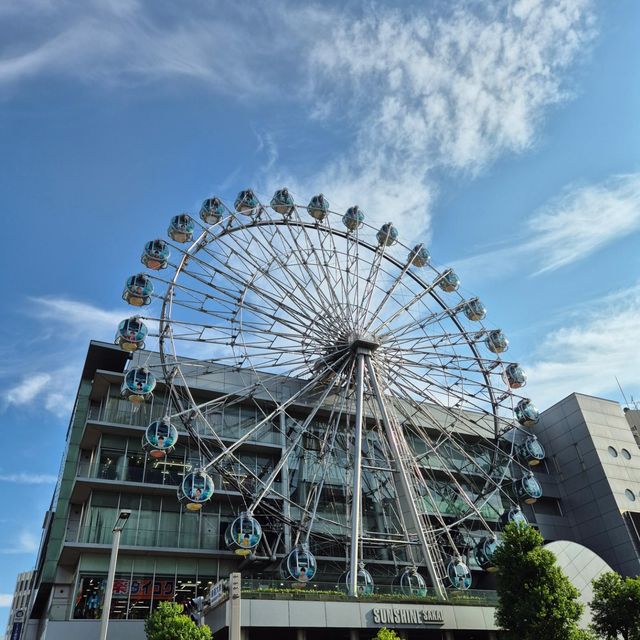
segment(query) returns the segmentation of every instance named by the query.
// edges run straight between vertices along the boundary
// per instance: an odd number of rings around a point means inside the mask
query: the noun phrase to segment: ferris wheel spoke
[[[322,256],[318,255],[318,252],[314,252],[319,263],[328,282],[334,309],[338,310],[339,316],[344,324],[348,326],[353,330],[352,321],[352,314],[353,308],[351,307],[342,276],[342,253],[338,252],[333,234],[323,232],[320,228],[316,228],[316,234],[318,239],[318,243],[322,251]],[[307,233],[307,228],[303,225],[302,230],[309,247],[315,247],[314,243]],[[324,249],[326,242],[330,244],[329,250]]]
[[[302,280],[296,274],[295,270],[289,267],[294,266],[287,263],[273,248],[273,238],[265,238],[265,243],[255,235],[254,239],[263,250],[264,255],[269,255],[280,266],[282,277],[289,282],[289,290],[299,290],[305,297],[307,301],[305,306],[317,309],[319,305],[327,309],[333,308],[331,302],[324,291],[319,287],[317,274],[310,272],[308,266],[303,264],[302,256],[308,255],[301,248],[295,235],[290,242],[280,230],[280,226],[276,225],[271,231],[287,249],[286,255],[290,257],[300,256],[297,267],[303,267],[302,274],[306,272],[307,278]],[[309,288],[310,283],[318,298],[313,298],[313,292]],[[258,229],[263,233],[267,227],[259,225]],[[275,277],[271,279],[277,286],[281,286]],[[304,225],[298,225],[295,229],[304,229]]]
[[[274,468],[272,473],[262,490],[255,499],[249,509],[250,514],[257,508],[270,490],[276,478],[280,473],[284,465],[288,463],[289,456],[296,450],[314,418],[335,386],[337,379],[334,379],[330,385],[324,390],[319,400],[309,413],[302,424],[298,423],[298,432],[295,437]],[[349,363],[346,358],[340,370],[340,374],[348,367]]]
[[[342,305],[335,294],[335,283],[327,266],[327,257],[324,253],[319,254],[307,233],[307,229],[305,225],[296,225],[294,229],[298,232],[292,236],[298,256],[312,256],[315,260],[315,264],[317,271],[313,272],[308,269],[314,265],[313,260],[306,259],[301,262],[300,266],[307,270],[309,283],[313,286],[316,292],[321,298],[326,308],[331,311],[345,323],[347,320]],[[304,239],[305,245],[301,245],[299,241],[300,236]],[[325,246],[321,245],[323,250]]]
[[[372,330],[372,326],[380,317],[380,315],[389,301],[393,299],[393,295],[398,287],[403,281],[403,279],[412,263],[409,260],[398,273],[386,290],[381,301],[378,304],[375,310],[369,316],[365,329],[368,333]],[[384,322],[382,322],[382,326],[384,326]]]
[[[380,316],[378,325],[373,329],[379,334],[384,333],[384,330],[390,331],[392,324],[420,302],[428,296],[433,296],[434,289],[437,285],[437,279],[435,282],[425,285],[406,302],[400,305],[397,309],[393,310],[390,316],[385,318],[381,317]],[[443,308],[447,308],[445,304],[440,303]]]
[[[277,289],[285,299],[290,299],[298,306],[302,308],[316,308],[318,304],[311,296],[306,285],[298,279],[292,271],[287,268],[286,261],[283,261],[281,256],[270,247],[265,247],[261,240],[256,239],[256,243],[263,251],[263,255],[268,258],[268,264],[277,264],[280,268],[279,274],[281,274],[285,282],[281,282],[272,273],[270,269],[265,268],[265,264],[255,259],[247,252],[247,248],[239,246],[238,251],[244,251],[245,253],[237,253],[238,256],[243,255],[247,255],[246,259],[262,277],[266,278],[270,285]],[[237,240],[236,236],[230,235],[225,239],[232,240]],[[295,295],[297,290],[303,296],[301,298]],[[291,255],[291,249],[289,249],[289,255]],[[317,321],[322,322],[321,317]],[[270,249],[272,253],[267,253]]]

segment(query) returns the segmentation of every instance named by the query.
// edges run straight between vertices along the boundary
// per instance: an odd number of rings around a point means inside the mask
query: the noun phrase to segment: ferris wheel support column
[[[365,352],[358,350],[356,357],[356,365],[355,430],[354,449],[351,524],[351,543],[349,585],[349,595],[357,597],[357,582],[359,558],[359,543],[361,532],[361,480],[362,458],[362,436],[363,408]]]
[[[291,549],[291,543],[290,508],[289,500],[290,496],[290,487],[289,468],[288,464],[285,464],[282,469],[282,477],[283,493],[286,499],[284,500],[283,507],[283,514],[285,518],[284,532],[285,542],[285,549]],[[286,417],[285,412],[281,412],[279,417],[280,439],[280,443],[282,447],[282,455],[286,450]]]
[[[427,536],[422,519],[417,509],[414,492],[403,461],[402,452],[381,392],[371,360],[367,357],[367,369],[372,389],[376,399],[392,454],[395,460],[398,470],[402,488],[405,495],[408,508],[422,548],[429,575],[438,597],[443,600],[447,599],[446,591],[436,569],[434,558],[431,550],[432,546]]]

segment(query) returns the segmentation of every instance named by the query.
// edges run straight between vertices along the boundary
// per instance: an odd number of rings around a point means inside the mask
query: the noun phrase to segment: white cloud
[[[111,341],[119,322],[127,315],[126,311],[105,310],[84,302],[63,297],[48,296],[29,299],[30,305],[26,311],[39,325],[38,335],[45,335],[62,327],[65,335],[73,336],[73,346],[65,345],[66,353],[46,352],[39,348],[37,362],[30,363],[21,356],[20,370],[25,372],[16,383],[15,374],[0,395],[2,407],[33,408],[42,408],[60,418],[68,417],[72,410],[86,347],[90,339]],[[59,362],[66,362],[61,367]]]
[[[526,391],[541,407],[546,407],[573,392],[621,399],[616,380],[617,376],[626,393],[640,399],[640,390],[637,373],[640,369],[640,351],[637,347],[640,342],[640,285],[594,301],[574,311],[565,321],[565,325],[550,331],[543,340],[532,362],[526,365],[529,381]]]
[[[16,544],[12,546],[3,547],[0,551],[1,554],[11,555],[22,554],[31,554],[37,552],[39,547],[40,541],[39,537],[38,537],[28,530],[22,530],[17,537]]]
[[[0,593],[0,607],[4,608],[6,607],[10,607],[12,603],[13,599],[13,594],[4,593]]]
[[[309,118],[318,118],[322,126],[342,132],[341,153],[327,161],[321,169],[302,176],[300,166],[282,166],[277,172],[273,162],[286,162],[286,155],[277,153],[278,137],[263,131],[268,159],[263,171],[269,181],[294,187],[306,195],[322,190],[337,207],[343,208],[357,201],[377,223],[393,217],[406,239],[429,231],[429,209],[436,191],[432,171],[444,168],[476,173],[501,154],[526,151],[535,142],[536,132],[547,107],[568,98],[565,72],[583,54],[594,32],[591,0],[524,0],[506,5],[501,2],[440,4],[437,12],[428,6],[396,10],[367,5],[348,9],[327,4],[304,6],[283,0],[247,7],[233,3],[191,5],[191,11],[129,0],[58,3],[57,10],[45,0],[31,0],[21,14],[12,13],[20,40],[10,40],[0,61],[0,82],[13,84],[42,74],[71,76],[98,87],[151,85],[170,91],[181,78],[241,101],[258,97],[267,106],[296,103]],[[35,25],[46,19],[48,39]]]
[[[329,16],[325,27],[332,37],[314,39],[310,44],[307,93],[319,119],[336,123],[347,131],[344,138],[345,153],[315,174],[295,185],[308,193],[319,186],[343,208],[357,200],[377,223],[393,218],[408,243],[429,231],[430,219],[429,209],[436,190],[433,172],[444,168],[476,174],[501,154],[527,151],[535,142],[537,130],[546,108],[569,97],[564,84],[564,72],[585,49],[594,32],[589,0],[533,1],[514,3],[509,10],[503,3],[461,4],[439,17],[413,11],[378,10],[365,12],[362,18]]]
[[[0,474],[0,482],[9,482],[23,484],[52,484],[57,482],[57,476],[50,474],[40,474],[26,473]]]
[[[516,270],[536,275],[552,271],[586,258],[616,240],[640,230],[640,173],[612,176],[600,184],[569,186],[562,193],[536,212],[526,223],[527,231],[524,235],[506,240],[497,248],[456,262],[456,266],[462,274],[469,273],[478,278],[486,279],[512,273]]]
[[[48,296],[29,298],[32,305],[30,312],[40,320],[61,325],[72,331],[74,335],[89,336],[95,339],[111,339],[114,335],[119,322],[126,316],[126,311],[105,310],[88,303],[63,297]]]
[[[529,247],[538,257],[539,273],[551,271],[585,257],[618,238],[640,229],[640,173],[614,177],[602,184],[570,189],[535,215],[528,225],[534,236]]]

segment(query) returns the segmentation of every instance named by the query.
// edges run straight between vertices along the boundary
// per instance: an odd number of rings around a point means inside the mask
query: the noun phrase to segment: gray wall
[[[640,573],[640,560],[622,515],[625,510],[640,510],[640,451],[619,403],[578,394],[573,394],[543,412],[540,422],[534,429],[547,452],[549,469],[555,474],[563,512],[572,532],[570,538],[592,549],[617,571],[634,576]],[[560,539],[552,527],[546,528],[542,522],[541,531],[549,539]],[[633,490],[636,500],[632,501],[624,495],[627,489]],[[617,457],[613,457],[609,452],[609,446],[617,451]],[[627,460],[622,454],[623,448],[632,456]]]

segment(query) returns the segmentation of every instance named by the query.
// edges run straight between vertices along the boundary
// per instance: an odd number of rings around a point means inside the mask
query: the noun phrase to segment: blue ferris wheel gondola
[[[354,231],[362,227],[364,223],[365,217],[364,213],[361,211],[357,205],[347,208],[347,210],[342,219],[344,226],[350,231]]]
[[[277,190],[271,200],[270,204],[273,210],[286,217],[290,216],[294,210],[294,201],[287,188],[284,188]]]
[[[379,246],[391,246],[397,243],[399,234],[397,228],[392,225],[391,221],[382,225],[376,235],[376,239]]]
[[[520,479],[516,484],[516,492],[519,497],[524,499],[525,503],[532,504],[536,502],[542,495],[542,489],[539,483],[534,476],[531,474]]]
[[[414,596],[423,597],[427,595],[427,585],[423,576],[418,572],[416,567],[408,567],[394,579],[394,586],[401,594],[408,596]]]
[[[172,425],[168,417],[153,421],[146,429],[142,440],[143,449],[149,453],[150,457],[157,458],[163,458],[174,449],[178,439],[178,432],[175,426]]]
[[[512,522],[516,523],[519,525],[524,526],[528,525],[528,520],[525,515],[522,511],[519,506],[514,506],[509,509],[503,512],[500,519],[503,527]]]
[[[151,297],[153,293],[153,284],[150,278],[145,273],[141,273],[129,277],[126,282],[122,297],[127,303],[133,306],[148,306],[151,302]]]
[[[225,545],[237,555],[244,556],[250,555],[260,542],[262,535],[262,528],[258,521],[248,513],[242,513],[228,526],[225,532]]]
[[[201,219],[205,224],[212,225],[218,223],[224,217],[226,210],[220,199],[216,197],[205,199],[200,209],[199,215]]]
[[[519,456],[523,458],[529,466],[537,466],[545,457],[545,452],[544,448],[535,435],[529,435],[517,448]]]
[[[142,321],[139,316],[134,316],[124,320],[119,323],[115,338],[115,344],[119,345],[123,351],[132,352],[144,348],[145,341],[148,331],[147,327]]]
[[[329,201],[321,194],[312,197],[307,207],[307,211],[309,215],[319,222],[323,221],[327,214],[330,206]]]
[[[374,582],[372,576],[365,568],[363,564],[360,564],[357,571],[356,578],[356,587],[358,595],[371,595],[374,591]],[[345,587],[349,590],[351,582],[351,570],[346,570],[340,577],[339,582],[341,587]]]
[[[485,536],[476,544],[474,551],[476,561],[481,568],[489,572],[494,572],[498,570],[492,559],[494,554],[498,547],[498,540],[493,536]]]
[[[175,242],[182,243],[190,242],[193,238],[195,226],[193,219],[187,213],[182,213],[172,218],[168,228],[168,234]]]
[[[517,420],[522,426],[529,427],[533,426],[539,421],[540,415],[537,409],[531,400],[527,398],[524,398],[519,401],[515,408],[515,416]]]
[[[516,363],[510,363],[505,369],[503,373],[503,378],[505,382],[510,388],[515,389],[525,387],[527,378],[526,374],[520,365]]]
[[[237,212],[250,215],[258,208],[259,202],[253,191],[250,188],[239,192],[234,203],[234,206]]]
[[[145,367],[138,367],[130,369],[126,374],[121,386],[121,393],[122,397],[136,404],[140,404],[145,402],[151,398],[156,385],[156,377]]]
[[[460,284],[460,280],[456,273],[451,269],[446,269],[441,275],[437,282],[440,289],[446,292],[454,292],[459,288]]]
[[[166,242],[161,239],[156,239],[146,243],[141,258],[141,262],[148,268],[154,270],[159,270],[167,267],[170,254],[169,248]]]
[[[283,562],[282,569],[283,578],[292,578],[301,583],[305,583],[311,581],[315,577],[317,570],[317,565],[315,557],[310,551],[307,544],[304,543],[295,547],[286,557]]]
[[[214,490],[214,485],[213,480],[203,469],[195,469],[185,475],[177,493],[179,501],[184,504],[186,509],[192,511],[198,511],[212,497]]]
[[[489,332],[485,339],[485,344],[488,350],[496,354],[504,352],[508,349],[509,342],[507,338],[501,330],[497,329]]]
[[[429,252],[426,247],[422,244],[418,244],[412,249],[408,255],[408,262],[413,265],[417,267],[421,268],[427,265],[430,261],[431,257]]]
[[[472,577],[469,569],[462,559],[452,560],[448,565],[447,570],[447,576],[452,587],[459,590],[466,590],[470,588],[472,583]]]
[[[483,303],[477,298],[469,299],[463,306],[463,311],[465,315],[469,320],[474,321],[479,321],[485,318],[486,314],[486,309]]]

